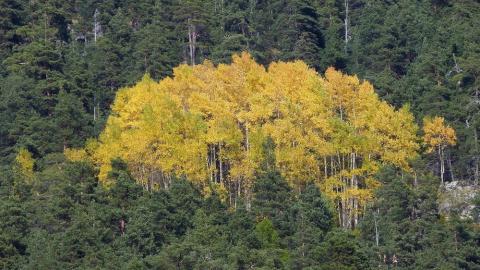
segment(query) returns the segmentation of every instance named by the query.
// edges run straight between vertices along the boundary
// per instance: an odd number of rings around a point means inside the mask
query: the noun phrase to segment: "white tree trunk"
[[[345,48],[345,53],[347,53],[347,47],[349,40],[349,4],[348,0],[345,0],[344,4],[345,6],[345,11],[344,28],[344,39],[345,45],[344,50]]]
[[[194,24],[192,24],[190,17],[188,20],[188,32],[189,46],[189,50],[190,62],[193,67],[195,64],[196,43],[196,41],[198,34],[196,31],[196,28]]]

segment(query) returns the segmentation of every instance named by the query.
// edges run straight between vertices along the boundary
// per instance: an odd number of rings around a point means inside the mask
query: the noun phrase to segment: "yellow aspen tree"
[[[379,184],[373,177],[379,167],[383,164],[392,164],[408,170],[408,161],[415,157],[418,146],[416,142],[416,127],[413,121],[413,117],[406,107],[397,111],[391,106],[379,99],[370,83],[361,81],[355,76],[349,76],[330,68],[325,73],[325,87],[332,105],[334,131],[332,136],[332,140],[335,151],[335,156],[328,157],[332,160],[331,165],[332,175],[325,181],[323,186],[326,193],[335,196],[339,210],[339,223],[346,227],[355,227],[364,204],[373,197],[373,190]]]
[[[35,161],[32,156],[32,155],[27,149],[23,148],[21,148],[18,152],[15,158],[14,165],[14,170],[16,174],[20,177],[28,184],[32,184],[32,183],[34,176],[34,165]]]
[[[21,148],[18,152],[13,163],[13,170],[14,174],[13,185],[13,195],[17,196],[21,186],[25,185],[25,184],[29,185],[33,185],[35,177],[34,171],[34,167],[35,161],[33,158],[31,153],[25,148]]]
[[[455,130],[446,124],[444,118],[437,116],[432,118],[428,117],[424,118],[423,124],[423,128],[424,134],[423,139],[424,143],[427,147],[427,153],[431,153],[436,151],[438,156],[440,167],[440,172],[441,184],[444,185],[445,161],[445,149],[449,146],[456,145],[456,137]]]

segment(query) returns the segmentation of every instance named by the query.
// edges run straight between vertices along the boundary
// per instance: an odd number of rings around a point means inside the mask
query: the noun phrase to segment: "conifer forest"
[[[378,270],[480,269],[480,0],[42,0],[0,0],[0,269],[107,269],[212,270],[235,269]]]

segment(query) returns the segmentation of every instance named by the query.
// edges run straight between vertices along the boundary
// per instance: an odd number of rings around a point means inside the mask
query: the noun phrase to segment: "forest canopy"
[[[0,0],[0,269],[292,269],[296,270],[379,269],[413,270],[436,269],[480,269],[480,4],[478,0],[162,0]]]

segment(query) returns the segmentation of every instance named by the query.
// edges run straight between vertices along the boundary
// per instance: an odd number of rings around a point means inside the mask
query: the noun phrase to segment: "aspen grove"
[[[321,188],[338,210],[338,221],[343,227],[354,228],[367,204],[373,198],[373,191],[380,183],[373,177],[382,165],[388,164],[410,171],[409,161],[415,157],[419,148],[416,125],[407,105],[398,111],[378,97],[370,83],[330,68],[321,76],[302,61],[273,63],[267,68],[256,63],[247,52],[233,56],[233,63],[214,65],[208,61],[196,66],[181,65],[174,69],[174,75],[156,83],[147,74],[137,85],[119,90],[112,106],[112,112],[98,141],[90,141],[87,151],[100,168],[100,179],[105,185],[109,185],[108,173],[111,169],[110,160],[120,158],[126,162],[133,175],[145,190],[168,189],[173,177],[184,177],[199,186],[205,195],[216,192],[234,208],[239,198],[244,198],[248,207],[252,194],[252,185],[256,174],[270,161],[278,168],[292,188],[300,192],[310,183],[314,183]]]

